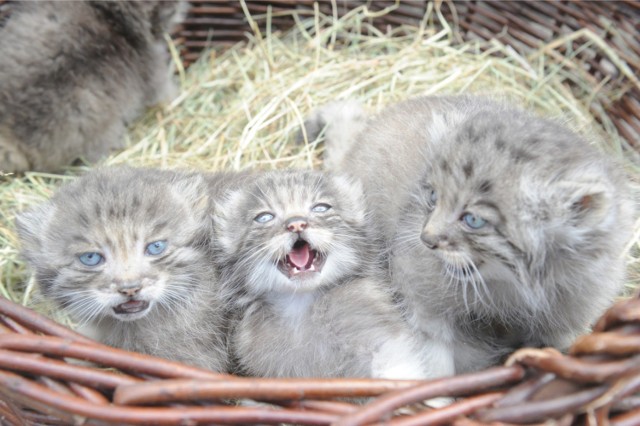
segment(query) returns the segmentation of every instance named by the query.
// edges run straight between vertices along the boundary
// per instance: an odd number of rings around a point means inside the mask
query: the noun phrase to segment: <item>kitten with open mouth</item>
[[[19,214],[16,223],[24,257],[34,273],[40,294],[67,313],[78,326],[80,332],[106,344],[124,349],[155,355],[222,372],[227,370],[226,325],[217,285],[216,273],[211,263],[211,247],[210,194],[225,176],[159,170],[121,167],[94,170],[61,187],[51,199]]]
[[[294,244],[291,250],[284,259],[278,262],[278,266],[281,271],[290,278],[297,277],[303,277],[307,274],[314,273],[321,273],[325,259],[322,254],[310,247],[309,243],[300,237]]]
[[[365,211],[362,190],[359,184],[343,176],[329,175],[314,171],[281,171],[257,174],[247,186],[230,192],[215,207],[214,220],[216,261],[221,274],[222,287],[233,313],[230,345],[239,373],[261,376],[290,377],[355,377],[422,378],[426,376],[407,327],[393,303],[382,273],[377,270],[377,240]]]

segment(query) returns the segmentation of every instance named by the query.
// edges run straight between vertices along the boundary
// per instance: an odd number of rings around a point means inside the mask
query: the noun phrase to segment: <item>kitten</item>
[[[359,184],[339,176],[326,175],[313,171],[283,171],[260,174],[244,187],[229,193],[225,199],[216,204],[214,216],[215,242],[218,246],[216,257],[224,287],[236,317],[229,343],[239,366],[239,372],[250,375],[285,377],[351,377],[418,378],[425,377],[411,337],[372,263],[376,258],[375,242],[364,207],[363,195]]]
[[[502,361],[505,356],[520,346],[551,346],[564,349],[601,314],[623,288],[625,265],[623,250],[632,233],[634,206],[624,177],[614,163],[565,127],[511,106],[476,97],[420,97],[397,104],[368,119],[362,107],[349,103],[330,104],[311,117],[316,129],[327,123],[327,163],[330,169],[350,172],[363,181],[369,207],[374,211],[376,225],[389,243],[392,282],[401,299],[414,334],[422,337],[424,354],[450,374],[479,370]]]
[[[125,127],[147,107],[170,99],[176,90],[170,78],[169,58],[163,34],[171,30],[181,18],[185,5],[177,1],[39,1],[11,3],[11,16],[0,29],[0,147],[0,172],[19,172],[29,170],[51,171],[59,169],[80,157],[92,162],[123,146]]]
[[[60,188],[50,200],[18,215],[16,222],[24,256],[33,271],[42,294],[55,303],[81,325],[80,331],[106,344],[129,350],[151,354],[222,372],[227,371],[227,352],[224,334],[226,325],[217,285],[217,277],[211,262],[211,228],[209,187],[216,182],[212,175],[206,180],[201,175],[162,170],[115,167],[95,170]]]

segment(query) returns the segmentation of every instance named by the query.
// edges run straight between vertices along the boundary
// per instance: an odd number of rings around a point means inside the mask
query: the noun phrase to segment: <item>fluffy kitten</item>
[[[425,376],[410,334],[370,262],[375,261],[376,251],[360,185],[344,178],[311,171],[283,171],[260,174],[243,188],[229,193],[226,199],[216,205],[214,219],[218,261],[222,281],[237,317],[230,340],[230,345],[239,365],[240,372],[251,375],[287,377],[362,377],[417,378]]]
[[[500,362],[511,350],[523,346],[552,346],[564,349],[596,319],[622,289],[625,267],[623,252],[632,230],[633,204],[624,178],[616,165],[574,133],[556,123],[510,106],[475,97],[424,97],[402,102],[368,119],[362,108],[352,103],[333,103],[318,111],[312,119],[315,129],[327,122],[327,163],[330,169],[351,172],[364,182],[369,206],[375,213],[375,222],[389,242],[392,281],[405,306],[407,318],[415,334],[422,337],[424,353],[445,372],[457,373],[478,370]]]
[[[109,345],[172,359],[218,371],[227,371],[227,353],[224,335],[226,323],[223,317],[216,274],[211,262],[211,231],[209,187],[216,180],[211,176],[208,182],[200,175],[169,171],[119,167],[95,170],[60,188],[50,200],[18,215],[16,223],[24,255],[33,271],[42,294],[70,314],[81,325],[80,330]]]
[[[12,3],[10,16],[0,31],[0,172],[16,172],[28,170],[56,170],[80,157],[92,162],[124,145],[125,127],[146,107],[168,99],[176,91],[170,79],[169,59],[163,34],[171,29],[181,18],[183,5],[176,1],[39,1]]]

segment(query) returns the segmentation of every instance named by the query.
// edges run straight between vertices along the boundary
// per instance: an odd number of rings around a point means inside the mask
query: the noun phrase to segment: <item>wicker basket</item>
[[[567,357],[552,349],[523,349],[515,353],[506,365],[477,373],[424,382],[363,379],[265,379],[243,378],[219,374],[152,357],[111,348],[91,341],[25,308],[0,297],[0,421],[2,425],[51,424],[149,424],[160,425],[280,423],[358,425],[384,421],[394,425],[455,424],[459,426],[504,423],[532,424],[552,420],[568,425],[576,423],[630,425],[640,423],[640,398],[634,396],[640,389],[640,299],[634,297],[615,306],[600,319],[593,333],[577,340]],[[454,404],[435,410],[417,404],[421,401],[441,396],[459,397]],[[373,397],[369,403],[361,405],[344,402],[344,398]],[[246,406],[232,404],[240,398],[263,402]],[[109,369],[86,366],[68,359],[88,361]]]
[[[467,375],[433,381],[257,379],[223,375],[148,356],[126,352],[97,344],[27,309],[0,297],[0,425],[44,424],[48,425],[89,424],[330,424],[351,425],[383,422],[399,425],[455,424],[460,426],[486,424],[533,424],[551,421],[561,424],[640,424],[640,397],[634,395],[640,390],[640,300],[636,297],[616,305],[598,322],[592,334],[577,340],[568,356],[549,349],[524,349],[514,354],[505,366]],[[496,37],[522,53],[584,27],[602,36],[627,68],[620,70],[595,50],[584,49],[577,59],[597,81],[608,80],[602,90],[615,95],[606,112],[631,147],[640,146],[640,48],[640,2],[480,2],[437,2],[445,18],[454,24],[461,39]],[[315,10],[312,0],[280,1],[213,2],[193,1],[189,16],[176,35],[185,64],[191,62],[209,45],[220,48],[243,39],[250,30],[243,7],[252,15],[297,10],[305,14]],[[428,6],[427,2],[368,1],[371,11],[391,8],[391,12],[371,19],[379,27],[420,23]],[[456,402],[439,410],[426,407],[419,401],[442,396],[457,397]],[[334,4],[338,15],[365,2],[336,0]],[[293,24],[290,15],[273,16],[272,26],[284,29]],[[10,3],[0,2],[0,21],[10,16]],[[332,14],[332,2],[323,2],[316,6],[326,14]],[[346,401],[369,396],[371,401],[361,406]],[[254,400],[259,404],[236,404],[241,400]]]

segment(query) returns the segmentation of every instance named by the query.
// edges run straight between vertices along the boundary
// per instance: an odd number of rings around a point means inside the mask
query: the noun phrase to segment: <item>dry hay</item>
[[[527,57],[498,42],[457,42],[449,26],[436,11],[430,10],[419,27],[396,27],[385,34],[368,24],[367,9],[358,8],[339,20],[317,13],[305,16],[295,15],[296,26],[285,34],[258,31],[256,25],[247,40],[223,52],[209,50],[185,72],[176,59],[182,94],[169,105],[151,110],[130,129],[130,147],[102,163],[210,170],[255,168],[318,167],[322,145],[316,142],[296,144],[295,137],[305,116],[315,107],[334,99],[354,97],[362,100],[374,110],[411,96],[436,94],[479,93],[498,95],[562,120],[614,155],[620,157],[637,184],[639,174],[639,154],[629,148],[603,111],[609,96],[600,85],[594,89],[593,78],[573,62],[580,49],[597,49],[614,64],[622,63],[599,37],[583,30],[580,36],[587,41],[576,49],[564,40],[557,40]],[[62,183],[85,171],[88,167],[70,167],[61,174],[28,173],[21,177],[6,176],[0,180],[0,295],[25,304],[32,304],[33,285],[18,255],[18,243],[13,224],[15,213],[45,199]],[[639,236],[637,231],[629,255],[629,287],[637,287],[640,275],[638,244]],[[588,109],[589,104],[603,124],[597,124]],[[444,23],[445,30],[434,30],[433,21]],[[270,20],[268,15],[249,18],[252,23],[259,19]],[[556,48],[562,45],[569,47],[562,56]]]

